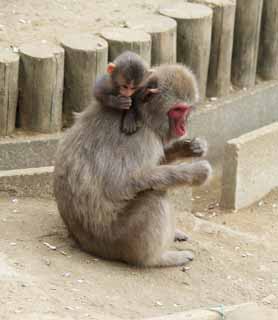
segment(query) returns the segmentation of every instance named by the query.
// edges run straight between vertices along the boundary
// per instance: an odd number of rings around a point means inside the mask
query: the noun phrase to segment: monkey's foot
[[[159,263],[160,266],[165,267],[176,266],[180,266],[184,265],[188,263],[194,259],[194,255],[193,252],[185,250],[186,251],[168,251],[163,254]]]
[[[137,130],[137,123],[135,118],[135,114],[132,112],[127,112],[124,117],[122,122],[122,126],[121,130],[126,134],[130,134],[128,135],[135,133]]]
[[[188,240],[188,236],[182,231],[178,229],[176,229],[175,234],[174,242],[175,241],[186,241]]]

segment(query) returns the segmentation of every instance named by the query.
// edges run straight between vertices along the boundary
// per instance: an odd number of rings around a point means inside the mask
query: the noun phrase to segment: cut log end
[[[141,30],[151,34],[162,33],[163,33],[176,28],[177,24],[175,20],[164,16],[153,14],[148,14],[150,15],[145,15],[133,17],[132,17],[126,21],[128,22],[126,23],[128,27],[134,30]]]
[[[31,57],[35,59],[48,59],[53,57],[53,55],[59,54],[63,55],[64,51],[60,46],[57,46],[53,44],[45,43],[29,43],[31,44],[22,45],[19,49],[20,54]]]
[[[97,50],[105,50],[109,47],[108,46],[107,42],[102,38],[91,34],[82,33],[78,34],[68,35],[64,36],[61,40],[61,45],[65,48],[66,48],[83,51],[93,51],[93,52]]]
[[[203,5],[188,3],[177,3],[179,4],[162,6],[159,10],[160,14],[177,19],[199,19],[208,16],[212,16],[212,10],[208,7]]]
[[[130,43],[137,42],[150,42],[151,40],[150,35],[147,33],[141,30],[134,30],[126,28],[105,28],[101,33],[102,36],[107,40]]]

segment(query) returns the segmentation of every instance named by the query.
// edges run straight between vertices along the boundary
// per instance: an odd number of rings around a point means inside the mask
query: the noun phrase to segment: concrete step
[[[9,170],[41,167],[48,166],[52,166],[55,152],[56,152],[57,144],[62,134],[38,134],[26,135],[26,133],[17,130],[16,134],[11,137],[3,138],[0,139],[0,170]]]
[[[48,167],[30,168],[25,169],[7,170],[0,171],[0,195],[6,195],[18,197],[28,197],[51,198],[53,197],[53,173],[54,169],[53,165]],[[177,189],[170,190],[169,194],[172,199],[174,208],[179,211],[191,211],[192,207],[192,189],[188,187],[181,187]]]
[[[48,167],[44,167],[23,169],[9,170],[4,170],[0,171],[0,195],[6,194],[12,196],[40,197],[41,198],[49,198],[53,196],[53,174],[54,167],[50,166]]]
[[[210,146],[209,151],[208,158],[215,162],[222,162],[224,152],[224,148],[226,141],[269,124],[278,120],[278,81],[272,81],[258,85],[253,89],[245,91],[239,91],[228,97],[207,103],[197,108],[197,110],[192,116],[189,130],[191,136],[204,136],[208,141]],[[9,170],[49,166],[53,166],[53,159],[59,139],[62,134],[35,134],[26,136],[26,133],[18,132],[11,138],[0,138],[0,170]]]
[[[241,209],[250,205],[264,197],[265,195],[278,186],[278,150],[277,146],[278,136],[278,122],[272,124],[253,131],[227,142],[225,150],[225,157],[223,169],[222,192],[221,206],[228,209]]]

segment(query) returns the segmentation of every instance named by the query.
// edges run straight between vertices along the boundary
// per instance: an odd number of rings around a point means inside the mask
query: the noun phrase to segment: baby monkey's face
[[[135,92],[137,88],[134,84],[134,83],[132,80],[130,83],[124,82],[120,84],[119,89],[119,94],[123,96],[128,97],[132,96]]]

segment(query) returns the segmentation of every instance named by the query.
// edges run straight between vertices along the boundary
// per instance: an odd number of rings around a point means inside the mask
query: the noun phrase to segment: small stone
[[[163,305],[160,301],[156,301],[156,305],[161,306]]]
[[[267,304],[271,304],[276,298],[277,297],[273,294],[270,294],[270,295],[266,297],[263,299],[262,300],[263,303]]]
[[[262,201],[260,201],[258,204],[259,208],[260,207],[265,203]]]
[[[63,275],[63,277],[70,277],[71,273],[69,272],[65,272]]]
[[[12,246],[16,246],[16,242],[11,242],[10,245]]]
[[[57,247],[50,244],[46,242],[43,242],[44,245],[48,247],[48,248],[52,250],[56,250],[57,248]]]
[[[52,265],[51,264],[51,261],[47,258],[43,258],[44,263],[48,266]]]
[[[74,307],[69,306],[65,306],[66,311],[67,310],[71,310],[71,311],[75,310]]]

